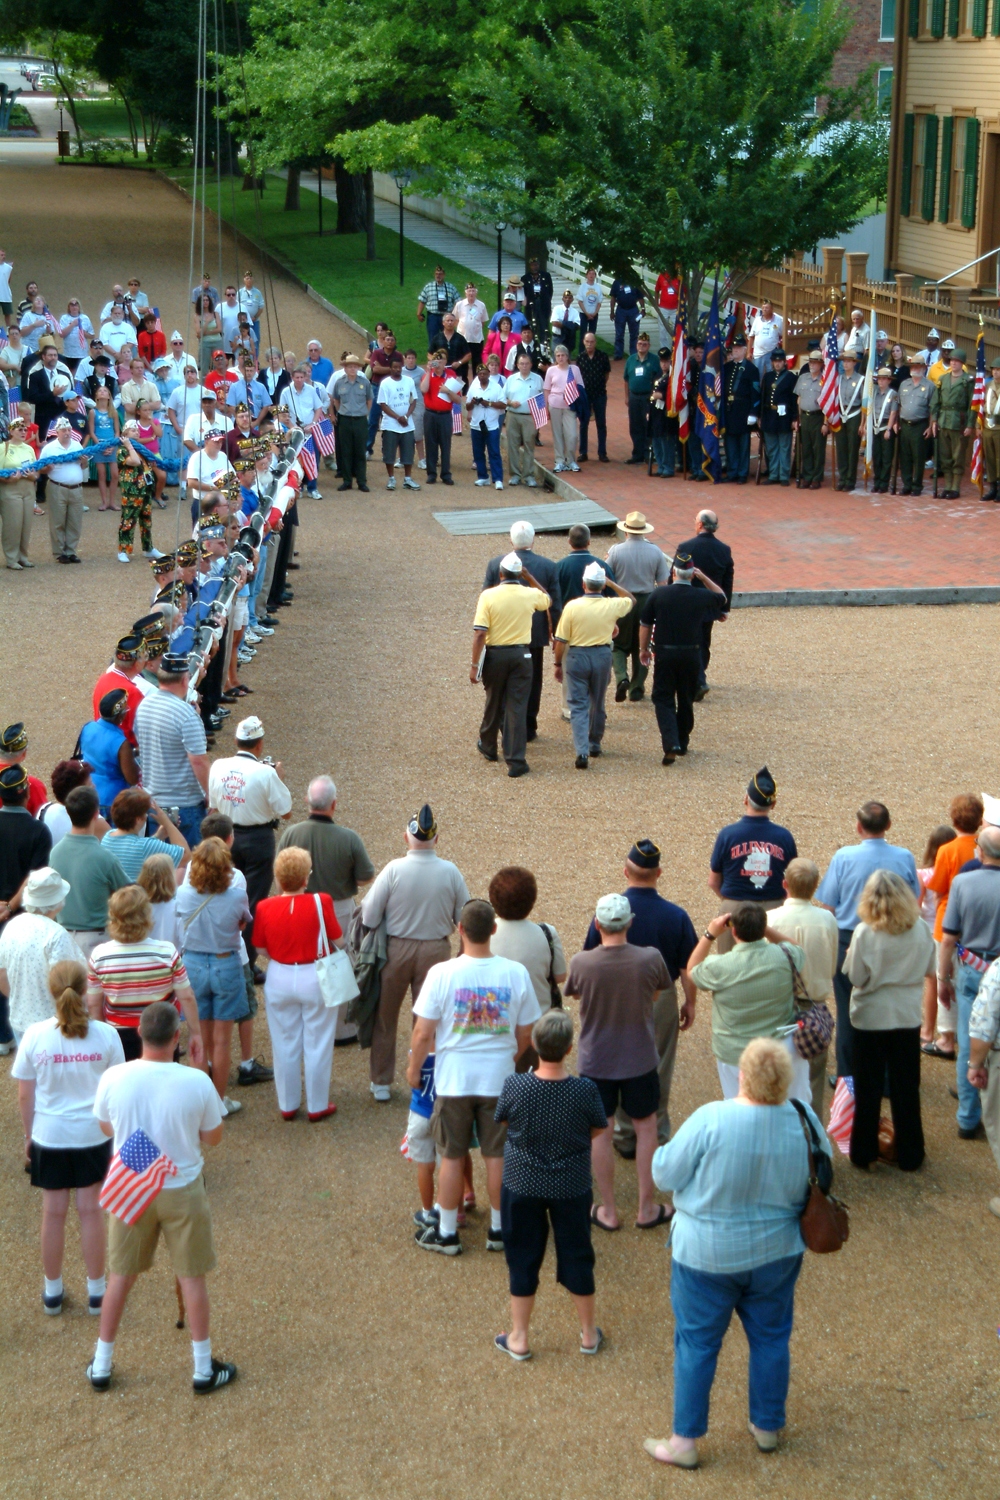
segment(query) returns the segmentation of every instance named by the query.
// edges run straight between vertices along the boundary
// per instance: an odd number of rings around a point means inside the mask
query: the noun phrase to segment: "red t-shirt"
[[[444,381],[453,377],[454,372],[446,371],[444,375],[438,375],[433,372],[429,372],[429,389],[424,398],[425,407],[430,410],[441,412],[451,412],[453,402],[450,396],[442,397],[438,394]]]
[[[259,903],[256,910],[253,933],[253,945],[265,951],[271,959],[284,964],[307,964],[318,958],[319,930],[315,895],[302,893],[294,895],[280,895],[267,898]],[[343,935],[330,896],[325,892],[318,895],[322,906],[329,947]]]
[[[661,273],[657,279],[654,290],[658,306],[670,310],[675,310],[679,303],[679,280],[668,277],[665,273]]]
[[[139,355],[150,363],[156,358],[166,355],[166,342],[165,335],[160,331],[155,329],[150,332],[143,329],[137,334],[137,344]]]
[[[120,726],[133,747],[137,746],[134,730],[134,719],[137,708],[145,695],[133,682],[112,666],[98,679],[94,689],[92,703],[94,720],[100,719],[100,702],[104,695],[112,691],[124,688],[128,696],[128,709],[124,719],[120,722]]]
[[[204,386],[213,391],[220,406],[224,406],[226,402],[226,391],[228,386],[234,383],[240,378],[236,371],[229,369],[223,370],[213,370],[203,381]]]
[[[29,813],[34,816],[43,805],[49,800],[44,783],[28,773],[28,798],[26,806]]]

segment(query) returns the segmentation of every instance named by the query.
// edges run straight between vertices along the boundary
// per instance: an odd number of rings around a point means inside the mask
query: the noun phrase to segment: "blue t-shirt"
[[[117,794],[129,785],[121,770],[118,752],[127,737],[118,726],[100,718],[84,725],[80,734],[80,746],[82,758],[91,766],[91,779],[101,807],[109,807]]]
[[[769,817],[746,816],[722,829],[717,836],[710,863],[711,871],[722,876],[721,897],[730,900],[759,902],[784,900],[783,882],[786,865],[798,855],[795,840],[788,830],[772,822]]]
[[[434,1081],[435,1054],[430,1053],[424,1061],[421,1068],[420,1086],[411,1090],[410,1111],[429,1119],[433,1112],[436,1096]]]
[[[887,843],[884,838],[871,838],[854,845],[842,847],[836,851],[816,893],[816,899],[833,910],[839,929],[852,930],[858,925],[857,904],[868,878],[878,869],[898,874],[905,880],[919,900],[921,895],[914,857],[910,850]]]
[[[664,899],[652,887],[630,887],[624,893],[633,911],[633,920],[628,930],[628,942],[638,947],[654,947],[659,951],[670,974],[671,980],[675,982],[687,963],[697,943],[697,937],[691,919],[683,908]],[[600,937],[592,920],[584,944],[585,951],[599,947]]]

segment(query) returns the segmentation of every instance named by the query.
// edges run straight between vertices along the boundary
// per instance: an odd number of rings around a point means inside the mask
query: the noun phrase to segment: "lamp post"
[[[392,175],[399,194],[399,281],[401,288],[404,284],[404,237],[403,233],[404,215],[404,204],[403,199],[404,191],[412,179],[412,174],[409,169],[396,169]]]
[[[502,272],[502,235],[509,225],[505,221],[499,220],[494,224],[497,234],[497,308],[502,308],[503,279]]]

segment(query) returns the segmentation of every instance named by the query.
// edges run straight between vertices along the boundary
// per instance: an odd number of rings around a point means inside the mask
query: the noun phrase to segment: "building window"
[[[895,37],[896,0],[881,0],[880,41],[893,41]]]
[[[877,78],[877,107],[880,114],[889,114],[891,109],[893,69],[888,67],[878,69]]]
[[[911,213],[913,194],[914,149],[915,133],[915,114],[907,113],[904,117],[900,194],[900,212],[903,217],[909,217]]]

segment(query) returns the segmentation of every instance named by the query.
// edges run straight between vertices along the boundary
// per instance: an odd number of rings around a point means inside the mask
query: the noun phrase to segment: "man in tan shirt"
[[[528,701],[532,682],[531,625],[534,612],[550,608],[551,596],[542,589],[514,551],[501,560],[499,569],[500,583],[481,592],[474,623],[470,680],[474,685],[480,678],[486,690],[486,706],[476,747],[489,762],[498,760],[497,739],[502,730],[503,753],[510,777],[518,777],[530,771],[526,758]],[[479,664],[485,650],[485,659],[481,670]]]
[[[786,868],[783,886],[787,896],[785,903],[770,914],[768,926],[772,931],[801,948],[805,956],[802,968],[802,977],[810,1000],[834,1006],[833,980],[838,960],[838,931],[836,919],[828,909],[815,905],[813,899],[820,877],[819,869],[813,861],[797,856]],[[828,1048],[809,1061],[813,1112],[823,1121]]]

